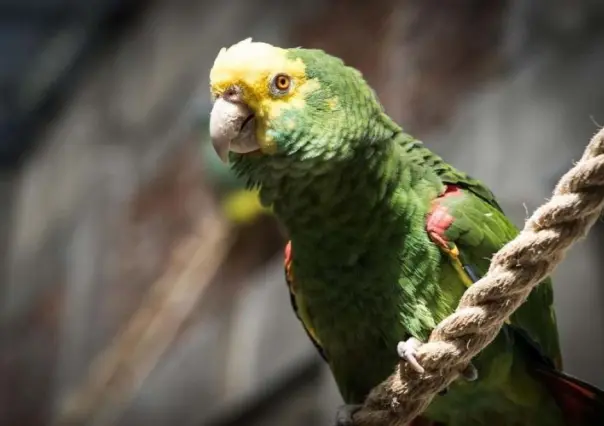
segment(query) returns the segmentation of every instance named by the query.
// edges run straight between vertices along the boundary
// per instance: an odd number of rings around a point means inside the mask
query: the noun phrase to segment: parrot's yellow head
[[[306,72],[306,66],[301,58],[292,58],[288,56],[288,50],[273,46],[267,43],[253,42],[248,38],[227,49],[223,48],[219,53],[210,72],[210,83],[213,96],[217,98],[234,88],[240,89],[240,99],[255,111],[256,116],[261,118],[274,119],[278,117],[285,108],[304,108],[306,95],[320,87],[318,80],[308,78]]]
[[[303,109],[308,95],[322,86],[317,79],[309,78],[306,72],[306,66],[301,58],[291,58],[288,50],[265,43],[255,42],[248,38],[230,47],[221,49],[210,72],[210,89],[215,102],[210,125],[210,129],[218,155],[226,162],[229,151],[246,153],[258,150],[265,154],[274,154],[277,150],[277,142],[268,130],[286,110]]]
[[[253,180],[269,166],[280,170],[317,169],[312,163],[323,162],[323,170],[335,158],[351,157],[354,145],[361,141],[369,141],[376,122],[384,113],[373,92],[356,69],[346,66],[343,61],[320,50],[297,48],[286,49],[260,42],[254,42],[249,38],[219,51],[210,73],[210,88],[214,104],[210,119],[210,134],[214,148],[223,161],[234,160],[234,167]]]

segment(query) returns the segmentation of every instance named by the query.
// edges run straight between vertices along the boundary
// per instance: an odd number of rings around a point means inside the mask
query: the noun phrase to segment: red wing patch
[[[292,258],[292,254],[291,241],[288,241],[285,247],[284,252],[284,263],[286,278],[291,291],[293,292],[293,279],[291,271]]]
[[[447,207],[442,205],[441,202],[445,197],[458,196],[462,195],[462,190],[457,186],[448,184],[442,194],[433,201],[427,216],[426,229],[431,239],[437,244],[447,251],[451,251],[454,246],[446,238],[445,233],[454,221],[454,217],[449,214]]]
[[[285,266],[289,265],[291,262],[291,241],[288,241],[285,247],[284,252],[285,257],[284,262],[285,260]]]
[[[463,194],[462,189],[458,186],[450,184],[447,184],[444,191],[443,192],[438,198],[442,198],[450,196],[455,196],[455,195],[459,196]]]

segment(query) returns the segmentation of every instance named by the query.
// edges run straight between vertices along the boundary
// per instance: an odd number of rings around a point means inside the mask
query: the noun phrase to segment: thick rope
[[[579,162],[561,178],[555,189],[551,200],[535,211],[517,237],[506,245],[493,257],[488,273],[465,292],[455,313],[444,320],[433,330],[428,343],[423,344],[417,351],[417,359],[425,370],[422,374],[416,372],[404,362],[400,363],[393,374],[370,393],[362,409],[356,412],[353,418],[355,426],[402,426],[407,424],[428,406],[435,394],[451,383],[471,360],[496,337],[504,322],[525,300],[532,289],[551,273],[554,268],[560,263],[569,247],[584,236],[599,216],[604,206],[604,128],[592,138]]]

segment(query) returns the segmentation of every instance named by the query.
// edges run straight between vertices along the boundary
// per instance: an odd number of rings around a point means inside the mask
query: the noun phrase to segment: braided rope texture
[[[525,301],[531,290],[550,274],[563,259],[568,248],[573,244],[584,237],[600,215],[604,206],[604,127],[593,137],[580,160],[559,181],[550,200],[535,211],[517,237],[504,246],[493,258],[488,273],[465,292],[455,312],[439,324],[433,331],[428,342],[422,345],[417,352],[417,360],[425,368],[425,373],[417,373],[404,362],[400,363],[393,374],[370,393],[361,409],[354,414],[353,420],[354,426],[404,426],[424,411],[436,393],[448,386],[471,360],[496,337],[506,319]]]

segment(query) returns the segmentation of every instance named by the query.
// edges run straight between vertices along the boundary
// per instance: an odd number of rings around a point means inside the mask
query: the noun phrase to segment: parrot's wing
[[[324,350],[318,339],[310,322],[310,318],[303,308],[302,304],[299,302],[295,292],[295,283],[292,268],[292,254],[291,241],[289,241],[285,248],[285,258],[284,262],[285,270],[285,277],[289,292],[291,304],[296,316],[300,321],[309,338],[323,359],[328,363],[328,360]]]
[[[499,211],[503,211],[499,205],[493,192],[479,180],[472,177],[466,173],[455,168],[441,158],[425,147],[421,141],[415,140],[409,136],[401,140],[401,146],[404,151],[408,153],[413,152],[413,155],[418,155],[422,158],[420,162],[425,167],[435,172],[444,183],[466,189]]]
[[[408,145],[408,150],[413,145],[423,153],[424,163],[434,171],[445,185],[443,193],[434,200],[427,218],[426,228],[431,238],[449,257],[462,282],[469,286],[481,278],[488,270],[492,256],[503,246],[518,234],[518,230],[507,218],[492,192],[479,181],[455,169],[418,143]],[[528,358],[534,361],[534,372],[548,388],[560,407],[568,424],[585,425],[600,424],[604,423],[604,392],[584,382],[562,372],[562,362],[553,301],[553,291],[551,279],[547,278],[540,285],[533,289],[524,304],[520,306],[503,327],[503,331],[514,335],[514,341]]]
[[[430,237],[451,259],[462,279],[468,286],[482,277],[488,269],[491,257],[503,246],[518,234],[518,230],[504,214],[488,190],[477,181],[465,185],[463,180],[459,179],[453,183],[445,182],[445,191],[433,201],[427,218],[426,229]],[[509,324],[523,333],[556,367],[561,368],[561,356],[555,314],[553,304],[553,289],[549,277],[533,290],[523,305],[510,317]],[[476,187],[484,189],[478,193],[474,192]]]

